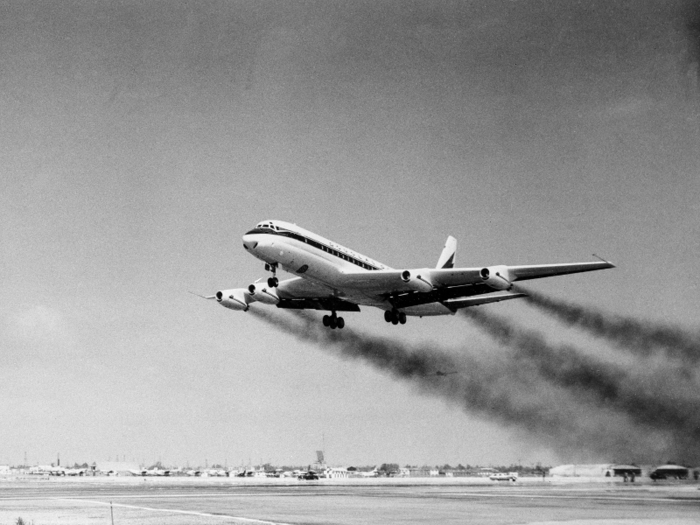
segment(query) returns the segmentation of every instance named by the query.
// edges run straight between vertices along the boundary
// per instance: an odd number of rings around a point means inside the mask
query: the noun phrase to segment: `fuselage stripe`
[[[258,234],[275,235],[290,238],[311,246],[328,254],[368,270],[379,270],[383,269],[365,261],[360,260],[350,255],[296,232],[280,229],[256,228],[246,233],[249,234]]]

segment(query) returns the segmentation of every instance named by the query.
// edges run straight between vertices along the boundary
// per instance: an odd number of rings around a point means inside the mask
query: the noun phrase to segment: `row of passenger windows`
[[[333,255],[341,258],[354,264],[369,270],[376,269],[368,264],[354,258],[350,256],[337,251],[327,247],[320,244],[316,247],[324,251]],[[307,243],[314,245],[318,244],[311,240],[307,240]]]
[[[352,263],[368,270],[373,270],[377,268],[355,258],[326,246],[311,239],[299,236],[295,236],[299,240],[311,245],[318,249]]]
[[[377,270],[378,268],[348,255],[340,252],[320,243],[293,232],[281,230],[278,227],[265,224],[261,224],[249,232],[249,234],[258,233],[272,233],[291,238],[310,245],[316,248],[359,266],[368,270]]]
[[[317,242],[313,240],[291,232],[280,232],[280,234],[290,237],[310,245],[325,252],[357,265],[368,270],[376,270],[377,268],[362,261]]]

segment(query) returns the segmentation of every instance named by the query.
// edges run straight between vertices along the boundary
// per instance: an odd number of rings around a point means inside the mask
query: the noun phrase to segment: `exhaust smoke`
[[[260,319],[303,341],[310,342],[342,358],[362,361],[394,377],[411,383],[419,392],[440,398],[468,413],[472,413],[533,437],[568,457],[587,458],[614,455],[621,458],[659,457],[669,451],[667,431],[646,425],[641,436],[638,432],[642,426],[627,414],[621,414],[601,401],[601,396],[613,399],[620,395],[614,382],[609,377],[600,378],[592,374],[587,378],[573,379],[575,365],[569,366],[568,381],[558,380],[556,366],[545,368],[534,358],[513,359],[513,355],[491,349],[469,347],[450,350],[430,344],[412,345],[347,329],[336,331],[326,329],[311,314],[301,311],[290,311],[296,319],[281,312],[272,312],[251,308],[251,312]],[[571,387],[575,384],[595,384],[594,392],[604,393],[583,395],[581,386]],[[436,370],[454,370],[460,373],[447,376],[436,376]],[[566,369],[566,360],[558,364]]]
[[[700,416],[697,409],[700,404],[700,395],[697,391],[697,383],[678,380],[683,377],[675,363],[651,367],[646,363],[630,366],[624,366],[596,358],[575,347],[567,345],[551,345],[537,332],[520,327],[506,319],[481,310],[464,310],[464,315],[499,342],[512,349],[511,355],[513,360],[527,366],[534,366],[544,380],[574,392],[602,409],[612,410],[633,424],[633,431],[636,436],[652,433],[667,435],[665,453],[688,460],[698,461],[700,456],[694,443],[700,435]]]
[[[611,314],[595,308],[583,306],[551,298],[528,290],[524,299],[529,304],[552,316],[567,325],[585,330],[598,337],[606,339],[617,346],[642,356],[652,356],[661,352],[686,364],[693,365],[700,363],[700,333],[694,334],[679,327],[656,322]]]

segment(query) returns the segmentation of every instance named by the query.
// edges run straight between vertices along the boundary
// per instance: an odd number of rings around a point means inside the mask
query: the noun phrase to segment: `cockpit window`
[[[245,233],[248,234],[253,234],[268,233],[269,231],[269,229],[264,228],[261,226],[256,226],[255,228]]]

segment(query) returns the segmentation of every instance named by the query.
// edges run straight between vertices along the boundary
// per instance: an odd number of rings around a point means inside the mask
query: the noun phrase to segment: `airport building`
[[[691,471],[685,467],[673,464],[668,464],[666,465],[662,465],[657,467],[651,471],[650,476],[654,481],[664,479],[688,479]],[[694,479],[698,480],[698,472],[697,469],[694,473]]]
[[[567,465],[563,465],[551,468],[548,474],[553,477],[579,477],[604,478],[633,476],[637,477],[642,475],[642,468],[636,465],[612,464],[571,464]]]
[[[331,479],[342,479],[350,477],[350,472],[345,468],[327,467],[323,472],[323,477]]]
[[[137,463],[125,462],[115,462],[107,461],[105,462],[98,462],[94,465],[96,473],[119,476],[125,476],[132,475],[132,471],[137,471],[141,470]]]

